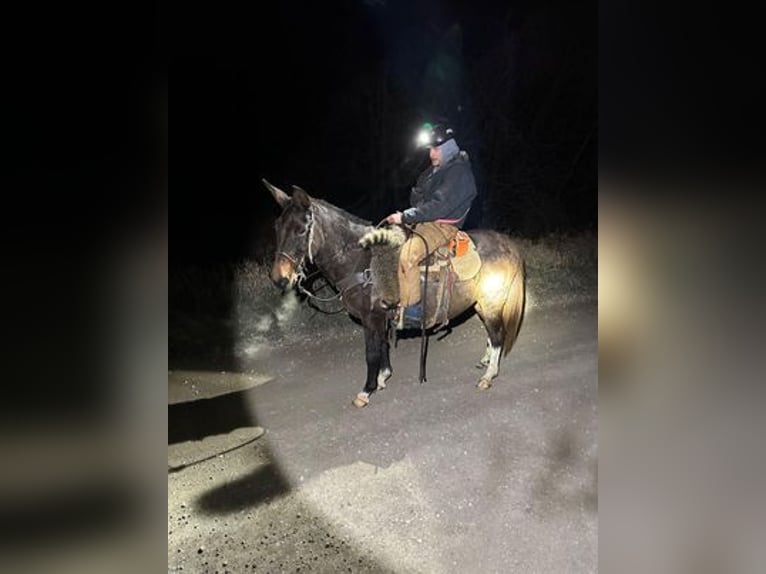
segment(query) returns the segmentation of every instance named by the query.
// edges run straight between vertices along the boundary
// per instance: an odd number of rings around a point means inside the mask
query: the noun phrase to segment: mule
[[[311,196],[301,188],[293,185],[293,194],[289,195],[264,179],[264,183],[282,210],[275,223],[276,247],[270,276],[275,285],[284,290],[299,286],[304,277],[305,261],[313,263],[338,292],[346,311],[362,323],[365,338],[367,377],[363,388],[353,400],[354,405],[361,408],[368,405],[373,392],[384,387],[393,373],[390,360],[390,310],[385,307],[370,271],[373,251],[359,243],[361,239],[375,229],[371,223],[355,216],[328,202]],[[488,338],[485,353],[478,366],[486,369],[477,383],[478,389],[489,389],[497,376],[500,358],[509,352],[518,335],[524,311],[526,278],[523,259],[518,248],[508,236],[493,231],[477,230],[469,233],[481,258],[481,266],[473,279],[454,282],[449,301],[449,318],[458,317],[473,307],[485,326]],[[426,304],[433,298],[430,289],[427,294]]]

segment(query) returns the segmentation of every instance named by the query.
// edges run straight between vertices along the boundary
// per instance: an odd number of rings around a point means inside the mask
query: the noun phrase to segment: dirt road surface
[[[516,347],[501,363],[500,374],[488,392],[474,388],[481,372],[474,366],[483,353],[486,337],[478,318],[472,317],[441,340],[432,336],[429,347],[428,383],[418,384],[419,338],[402,339],[391,353],[395,373],[385,390],[374,394],[369,407],[359,410],[350,403],[363,384],[365,371],[362,329],[352,323],[341,335],[312,333],[299,345],[254,348],[236,372],[170,372],[168,507],[168,571],[179,572],[418,572],[430,573],[589,572],[597,571],[597,305],[594,301],[528,310]]]

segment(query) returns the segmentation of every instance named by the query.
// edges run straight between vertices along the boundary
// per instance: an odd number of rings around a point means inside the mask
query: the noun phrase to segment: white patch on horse
[[[497,376],[498,371],[499,359],[501,351],[501,346],[493,346],[488,349],[489,353],[489,362],[486,371],[482,377],[482,379],[489,381],[493,379]]]
[[[386,389],[386,383],[387,379],[391,376],[392,372],[390,368],[387,368],[379,371],[377,379],[377,389]]]
[[[479,363],[480,366],[485,366],[489,365],[490,361],[491,353],[491,349],[492,347],[490,339],[488,338],[484,354],[482,358]]]

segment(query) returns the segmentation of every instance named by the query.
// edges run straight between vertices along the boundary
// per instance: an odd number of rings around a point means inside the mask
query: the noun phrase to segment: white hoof
[[[492,381],[488,379],[484,378],[480,379],[477,385],[477,388],[481,390],[485,390],[489,389],[492,385]]]
[[[353,401],[354,406],[358,408],[362,408],[367,406],[370,402],[369,398],[369,394],[365,392],[360,392]]]

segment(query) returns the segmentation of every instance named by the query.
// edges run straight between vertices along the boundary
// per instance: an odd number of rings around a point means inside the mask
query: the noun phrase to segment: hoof
[[[364,392],[360,392],[353,401],[354,407],[361,408],[366,407],[369,403],[369,397],[368,393]]]
[[[492,385],[492,381],[487,379],[481,378],[477,385],[477,388],[481,390],[485,390],[489,389]]]

